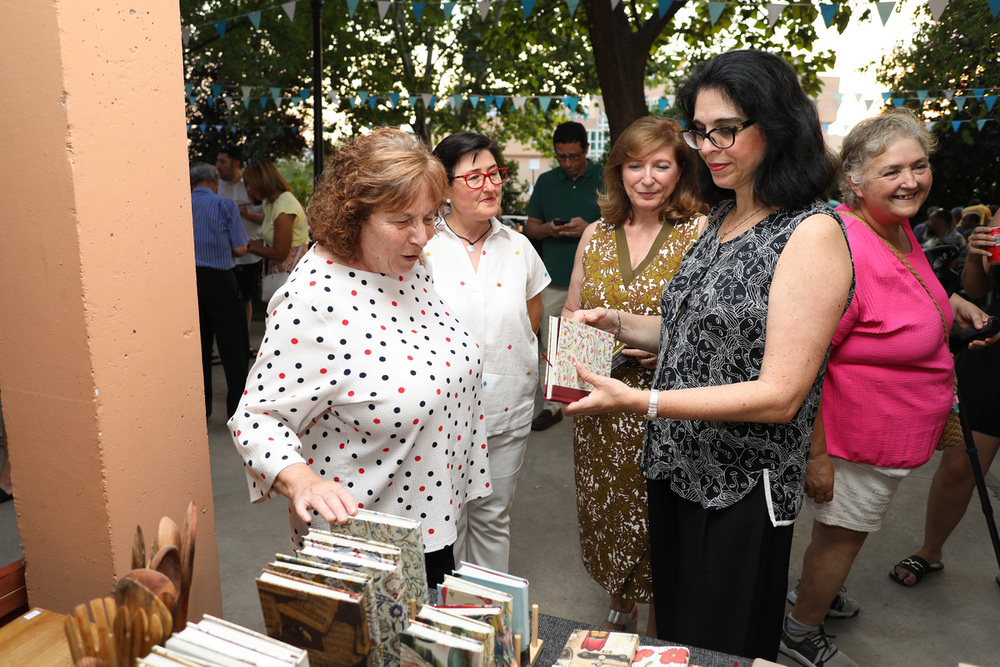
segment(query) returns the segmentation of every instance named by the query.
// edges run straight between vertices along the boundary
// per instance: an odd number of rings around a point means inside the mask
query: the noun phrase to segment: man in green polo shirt
[[[536,182],[527,207],[526,236],[542,242],[542,257],[552,282],[543,291],[543,314],[539,336],[539,349],[542,354],[546,353],[548,333],[548,316],[559,316],[566,301],[578,241],[587,225],[599,219],[601,215],[597,201],[598,191],[603,189],[603,168],[587,158],[589,144],[585,127],[578,122],[564,122],[555,129],[553,140],[558,167],[541,175]],[[532,430],[544,430],[562,419],[562,411],[557,403],[545,402],[543,409],[532,423]],[[544,359],[539,366],[544,369]]]

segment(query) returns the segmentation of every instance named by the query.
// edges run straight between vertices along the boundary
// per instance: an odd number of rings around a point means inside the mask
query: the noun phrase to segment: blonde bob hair
[[[663,148],[668,148],[673,152],[676,165],[680,172],[680,178],[666,204],[659,213],[660,222],[676,222],[688,219],[701,212],[695,155],[680,136],[681,127],[676,120],[660,117],[647,116],[634,121],[615,142],[609,154],[604,171],[605,191],[599,195],[598,202],[605,222],[615,225],[623,224],[632,218],[632,204],[625,190],[622,178],[623,165],[628,162],[641,159]]]
[[[259,159],[250,162],[243,171],[243,177],[244,183],[252,188],[256,194],[264,199],[269,199],[274,196],[292,190],[272,161],[265,159]]]
[[[447,186],[447,177],[444,167],[429,151],[420,138],[392,128],[379,128],[371,133],[357,138],[333,154],[327,162],[307,209],[313,240],[343,260],[356,261],[363,254],[360,245],[361,229],[376,212],[400,210],[421,194],[427,193],[436,209],[443,203]]]
[[[930,157],[937,145],[937,139],[926,129],[924,124],[910,110],[903,109],[892,111],[860,121],[849,133],[842,143],[840,162],[840,170],[842,175],[840,187],[843,201],[848,207],[855,209],[861,203],[852,186],[862,188],[865,184],[865,175],[874,160],[888,149],[890,144],[899,139],[908,138],[915,140],[921,147],[926,157]]]

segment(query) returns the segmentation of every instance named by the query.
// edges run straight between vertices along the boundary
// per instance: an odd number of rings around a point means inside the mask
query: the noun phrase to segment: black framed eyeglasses
[[[475,190],[482,189],[485,185],[487,177],[494,185],[499,185],[506,181],[508,171],[506,167],[498,167],[486,173],[476,172],[463,175],[454,175],[455,179],[463,179],[469,188]]]
[[[556,153],[555,157],[559,161],[575,161],[583,157],[584,153],[580,153],[562,154]]]
[[[754,124],[754,120],[751,119],[734,126],[724,126],[715,128],[708,132],[691,129],[682,130],[681,135],[685,142],[692,148],[696,150],[701,150],[703,142],[706,138],[716,147],[720,149],[726,149],[732,147],[735,142],[736,134],[740,131]]]

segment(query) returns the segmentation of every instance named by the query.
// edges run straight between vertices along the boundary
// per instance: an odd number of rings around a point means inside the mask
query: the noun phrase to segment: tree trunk
[[[633,122],[649,113],[645,98],[645,74],[650,51],[656,39],[680,7],[686,4],[686,0],[673,1],[667,14],[662,18],[656,13],[635,30],[626,16],[622,2],[613,10],[608,0],[584,0],[583,4],[587,13],[590,41],[609,125],[612,143]]]

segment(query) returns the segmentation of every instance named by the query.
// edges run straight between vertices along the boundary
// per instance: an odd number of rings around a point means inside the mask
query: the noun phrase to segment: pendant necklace
[[[475,244],[479,242],[492,228],[491,224],[487,226],[487,228],[477,239],[473,241],[457,233],[445,219],[444,221],[447,227],[459,238],[468,243],[466,250],[471,254],[476,252],[476,248]]]
[[[720,231],[717,238],[718,243],[723,243],[725,236],[734,232],[750,220],[764,208],[764,205],[759,206],[746,217],[738,223],[730,230],[724,233],[721,232],[721,224],[720,227]]]

